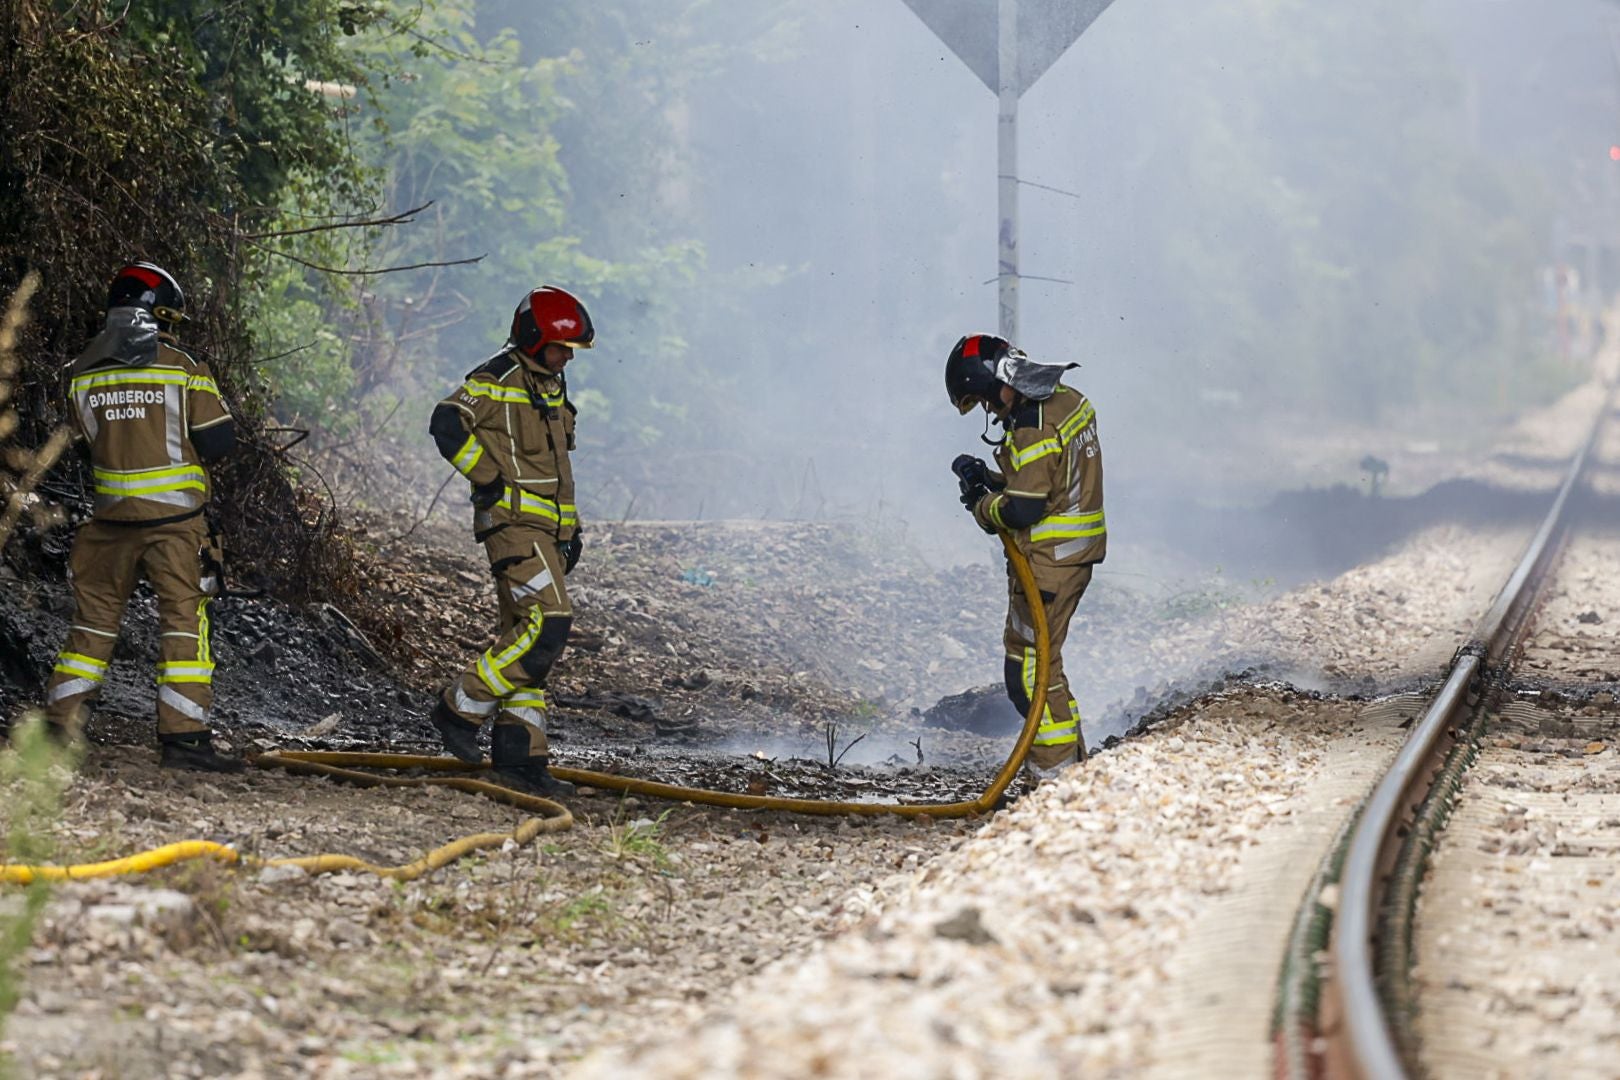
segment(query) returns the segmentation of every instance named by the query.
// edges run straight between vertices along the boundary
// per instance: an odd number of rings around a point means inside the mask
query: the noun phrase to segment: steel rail
[[[1342,875],[1332,943],[1333,973],[1344,1026],[1343,1046],[1349,1066],[1358,1076],[1395,1079],[1410,1075],[1377,986],[1374,957],[1378,910],[1388,857],[1399,840],[1399,831],[1425,796],[1435,774],[1433,755],[1461,712],[1471,704],[1471,689],[1482,676],[1500,665],[1532,609],[1543,576],[1555,556],[1570,497],[1585,470],[1604,418],[1614,406],[1614,391],[1611,387],[1547,514],[1521,560],[1464,647],[1459,651],[1444,685],[1369,798],[1350,842]]]

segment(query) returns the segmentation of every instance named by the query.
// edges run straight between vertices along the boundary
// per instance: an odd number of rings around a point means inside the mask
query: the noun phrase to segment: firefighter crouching
[[[567,643],[573,615],[563,578],[577,563],[582,547],[569,454],[574,447],[575,409],[568,399],[564,371],[576,348],[591,348],[595,331],[583,304],[560,288],[541,286],[525,296],[515,312],[509,340],[503,350],[468,374],[462,386],[436,407],[429,427],[440,453],[471,481],[474,538],[485,545],[495,582],[499,610],[498,639],[445,688],[430,718],[453,755],[472,764],[483,761],[476,737],[485,721],[493,721],[491,763],[497,778],[511,786],[545,796],[569,795],[574,787],[549,773],[545,690],[548,674]]]
[[[234,423],[208,367],[179,349],[176,334],[185,317],[183,291],[166,270],[142,261],[119,269],[110,286],[105,328],[66,370],[65,387],[72,423],[88,454],[93,480],[93,517],[77,531],[69,560],[76,614],[47,687],[46,715],[52,732],[69,743],[81,740],[89,704],[101,686],[117,640],[123,611],[141,573],[156,592],[160,634],[156,711],[162,766],[218,772],[238,772],[242,761],[214,752],[209,724],[214,664],[210,647],[208,604],[221,585],[217,561],[205,567],[202,551],[209,538],[204,513],[209,497],[209,476],[202,464],[222,457],[235,446]]]
[[[964,415],[977,405],[996,419],[1005,432],[994,453],[997,469],[965,454],[954,461],[964,504],[984,531],[1006,530],[1029,561],[1043,602],[1050,640],[1050,673],[1047,687],[1037,690],[1033,623],[1026,596],[1009,569],[1009,609],[1004,635],[1006,653],[1004,675],[1008,697],[1024,716],[1038,691],[1047,703],[1024,769],[1038,781],[1087,756],[1077,703],[1064,672],[1061,651],[1072,616],[1092,577],[1092,566],[1106,557],[1102,459],[1093,405],[1083,395],[1060,382],[1063,371],[1076,365],[1039,364],[998,336],[974,335],[959,340],[946,362],[946,387],[951,402]]]

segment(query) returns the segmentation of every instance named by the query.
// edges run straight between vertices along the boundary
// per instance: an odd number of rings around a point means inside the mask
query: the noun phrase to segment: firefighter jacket
[[[201,463],[221,456],[235,445],[234,423],[207,364],[192,358],[158,334],[147,312],[127,307],[109,312],[108,326],[68,368],[64,380],[74,428],[87,445],[92,473],[95,521],[152,526],[201,514],[209,498],[209,477]]]
[[[1101,562],[1106,555],[1106,527],[1103,506],[1103,468],[1094,408],[1085,396],[1061,383],[1051,396],[1041,401],[1020,401],[1005,421],[1007,436],[994,454],[1005,487],[982,498],[974,512],[980,523],[1011,531],[1020,550],[1034,561],[1060,567]],[[1021,510],[1038,508],[1026,517]]]
[[[436,407],[429,427],[441,454],[473,484],[476,505],[479,491],[490,491],[490,503],[475,514],[475,530],[481,537],[504,525],[528,525],[552,534],[560,542],[571,539],[578,526],[569,453],[575,444],[575,408],[567,398],[563,377],[529,367],[516,351],[502,352],[468,374],[463,384]]]

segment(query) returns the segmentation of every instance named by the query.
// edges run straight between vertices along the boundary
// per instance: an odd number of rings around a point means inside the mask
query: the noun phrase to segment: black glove
[[[988,469],[983,460],[964,454],[954,459],[951,466],[953,473],[958,477],[960,498],[964,508],[973,513],[978,503],[988,491]]]
[[[981,459],[963,453],[953,460],[951,468],[963,485],[975,485],[982,488],[989,489],[990,475],[988,464]]]
[[[505,494],[505,485],[502,479],[498,478],[488,483],[480,485],[476,484],[472,487],[470,499],[476,510],[487,510],[496,505]]]
[[[559,550],[564,560],[564,571],[565,575],[573,570],[581,555],[583,546],[582,535],[582,530],[577,528],[572,538],[560,544]]]

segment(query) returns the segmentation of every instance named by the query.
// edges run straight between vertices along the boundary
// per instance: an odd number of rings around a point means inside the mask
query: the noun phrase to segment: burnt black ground
[[[433,697],[400,681],[328,604],[302,610],[275,599],[224,597],[211,604],[212,641],[216,662],[214,727],[221,742],[243,750],[282,747],[439,753],[443,749],[427,718]],[[610,694],[595,709],[552,709],[551,738],[560,764],[724,791],[857,801],[947,802],[976,797],[1001,763],[1005,738],[955,750],[945,762],[927,746],[935,760],[919,763],[912,756],[869,765],[840,764],[835,771],[807,754],[815,739],[806,734],[803,755],[740,752],[733,732],[718,740],[701,726],[673,734],[662,734],[653,720],[627,717]],[[0,569],[0,712],[9,720],[42,700],[44,684],[72,619],[71,593],[66,581],[21,583],[9,566]],[[158,648],[156,598],[143,582],[127,607],[121,635],[89,727],[90,741],[106,746],[155,744],[154,677]],[[342,723],[323,723],[336,714]]]
[[[210,606],[215,660],[216,726],[224,736],[242,737],[258,730],[286,734],[307,728],[335,712],[343,712],[351,736],[424,747],[437,741],[425,719],[431,698],[401,684],[360,651],[332,620],[268,599],[221,598]],[[73,606],[65,582],[23,586],[12,578],[0,596],[0,710],[8,719],[42,699],[43,686],[66,634]],[[114,744],[155,742],[153,683],[158,647],[155,597],[143,583],[127,607],[121,635],[89,729],[91,741]]]

